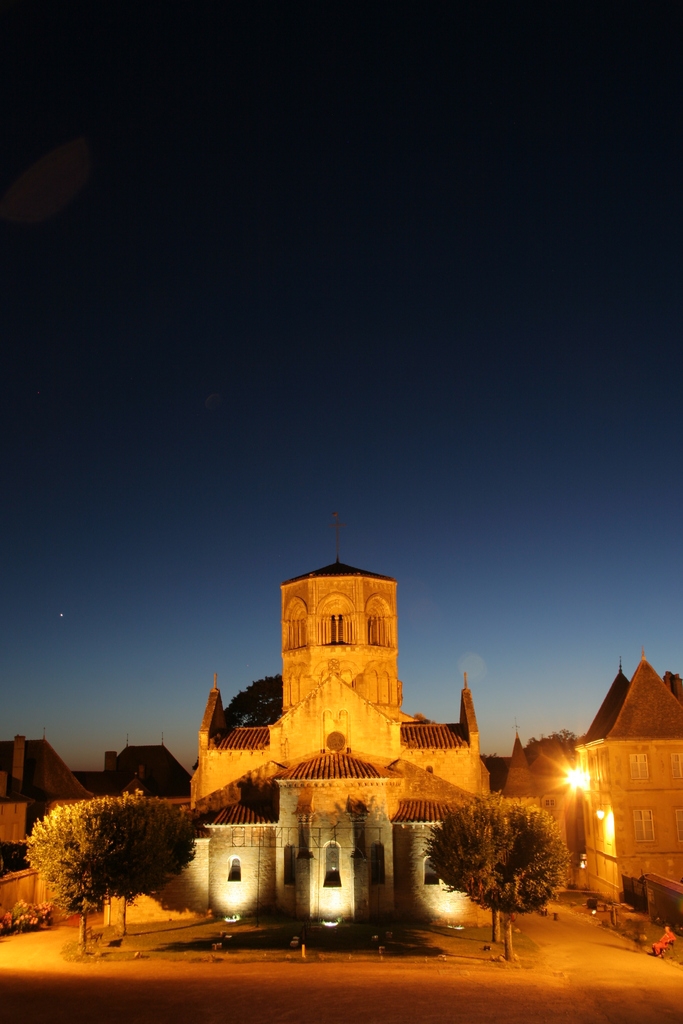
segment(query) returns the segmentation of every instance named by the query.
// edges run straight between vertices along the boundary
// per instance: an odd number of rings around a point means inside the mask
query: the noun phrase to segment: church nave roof
[[[241,726],[235,728],[222,739],[216,748],[222,750],[233,749],[239,749],[260,750],[270,746],[270,731],[268,726],[249,727]]]
[[[405,722],[401,724],[401,741],[402,745],[409,748],[426,749],[447,749],[465,746],[466,742],[460,724],[448,724]]]

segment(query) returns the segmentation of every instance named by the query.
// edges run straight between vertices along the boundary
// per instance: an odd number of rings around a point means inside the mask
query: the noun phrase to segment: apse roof
[[[363,576],[395,582],[394,578],[389,576],[376,573],[357,568],[338,561],[337,561],[326,566],[284,581],[283,585],[294,582],[310,578],[336,576]]]
[[[462,734],[462,728],[458,723],[448,724],[405,722],[400,725],[402,744],[408,748],[429,749],[446,749],[464,746],[466,742]]]
[[[430,800],[423,800],[409,799],[400,801],[398,809],[391,820],[395,823],[421,822],[423,823],[442,822],[448,814],[454,810],[453,806],[446,803]]]
[[[331,780],[355,778],[360,779],[376,779],[384,777],[389,777],[392,773],[380,770],[375,766],[356,757],[346,754],[325,754],[299,763],[285,770],[279,777],[284,780],[290,779]]]
[[[260,750],[270,745],[270,731],[268,726],[257,726],[253,727],[244,726],[240,727],[236,727],[223,738],[218,745],[218,749],[239,749]]]

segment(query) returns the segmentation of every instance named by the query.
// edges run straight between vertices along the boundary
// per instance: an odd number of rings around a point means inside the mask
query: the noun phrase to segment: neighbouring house
[[[4,789],[4,795],[0,796],[0,839],[22,839],[31,832],[34,823],[56,806],[90,798],[92,794],[81,784],[45,738],[37,740],[28,740],[23,736],[18,735],[11,741],[0,741],[0,792]]]
[[[619,899],[630,881],[652,873],[676,880],[683,874],[683,691],[680,676],[667,672],[661,678],[646,659],[644,654],[630,682],[620,669],[585,737],[577,748],[585,786],[584,810],[588,880],[591,887]]]
[[[203,829],[195,859],[181,881],[187,888],[186,904],[226,916],[252,914],[259,908],[276,909],[297,918],[375,920],[393,917],[477,922],[479,911],[463,894],[445,892],[425,853],[430,830],[452,807],[489,790],[488,773],[480,758],[479,735],[472,693],[466,682],[458,696],[459,714],[453,723],[429,723],[402,712],[402,684],[398,677],[396,579],[337,562],[282,583],[283,714],[273,726],[226,728],[221,694],[214,679],[200,730],[198,766],[192,781],[192,803]],[[179,884],[174,885],[175,899],[183,900]]]
[[[492,791],[497,791],[507,798],[516,799],[538,806],[552,816],[557,823],[563,840],[567,846],[571,856],[570,879],[574,884],[583,885],[585,880],[585,844],[583,822],[583,801],[581,789],[577,787],[572,765],[559,744],[549,744],[549,752],[542,750],[532,759],[528,757],[517,732],[511,757],[485,757],[484,761],[490,773]]]
[[[89,771],[75,770],[74,774],[81,784],[95,796],[120,796],[126,793],[141,792],[146,796],[162,798],[172,804],[190,806],[190,775],[163,743],[158,745],[128,745],[118,754],[114,751],[106,751],[104,755],[104,771]]]

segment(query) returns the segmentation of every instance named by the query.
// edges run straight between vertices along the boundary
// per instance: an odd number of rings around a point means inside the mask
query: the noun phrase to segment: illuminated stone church
[[[192,781],[192,802],[203,830],[194,864],[176,884],[192,895],[193,907],[228,916],[275,909],[299,919],[387,920],[394,917],[476,922],[478,910],[464,896],[445,892],[424,852],[431,826],[470,795],[489,792],[488,773],[481,760],[473,698],[465,680],[456,723],[438,724],[417,720],[402,711],[402,684],[398,677],[396,579],[337,562],[282,583],[283,716],[271,726],[227,730],[220,691],[214,680],[200,729],[198,766]]]

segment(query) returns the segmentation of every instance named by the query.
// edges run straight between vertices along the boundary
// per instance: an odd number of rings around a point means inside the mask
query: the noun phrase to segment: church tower
[[[391,577],[361,570],[337,561],[330,565],[286,581],[281,585],[282,601],[283,712],[304,699],[318,684],[331,675],[337,676],[363,697],[381,708],[385,715],[397,721],[401,718],[402,688],[397,675],[398,640],[397,635],[396,580]]]

